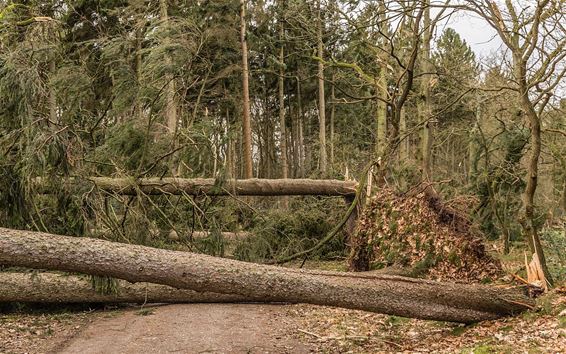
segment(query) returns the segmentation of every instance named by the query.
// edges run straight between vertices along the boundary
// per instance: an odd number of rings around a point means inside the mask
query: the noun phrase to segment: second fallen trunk
[[[134,282],[150,282],[199,291],[232,294],[260,298],[265,301],[279,301],[300,302],[356,309],[407,317],[469,323],[515,314],[530,308],[532,303],[523,293],[517,290],[475,285],[445,283],[394,276],[379,275],[371,276],[332,272],[299,270],[248,263],[196,254],[123,244],[95,239],[61,236],[43,233],[0,228],[0,264],[26,267],[79,272],[90,274],[110,276]]]

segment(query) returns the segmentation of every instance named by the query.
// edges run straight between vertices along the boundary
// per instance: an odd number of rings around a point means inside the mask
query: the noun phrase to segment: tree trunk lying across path
[[[532,302],[517,289],[506,289],[477,285],[442,283],[432,281],[385,275],[359,275],[335,272],[310,271],[255,264],[197,254],[151,248],[86,238],[60,236],[49,234],[0,228],[0,264],[5,265],[79,272],[90,274],[110,276],[134,282],[149,282],[193,290],[258,297],[266,301],[277,301],[300,302],[349,308],[414,318],[470,323],[518,313],[532,306]]]
[[[26,273],[0,272],[0,302],[26,302],[49,303],[187,303],[223,303],[246,302],[260,302],[261,298],[248,297],[239,295],[223,294],[208,292],[197,292],[192,290],[178,289],[169,286],[149,283],[132,283],[122,280],[118,280],[118,288],[116,294],[102,294],[94,290],[91,281],[85,277],[50,273]]]
[[[265,196],[302,195],[351,196],[356,192],[357,182],[353,181],[327,180],[303,179],[257,179],[227,180],[220,184],[214,178],[196,178],[192,179],[174,178],[144,178],[136,180],[131,178],[89,177],[84,179],[77,179],[73,178],[60,182],[69,184],[93,183],[96,187],[105,191],[125,195],[136,195],[138,191],[146,194],[155,195],[161,194],[218,195]],[[33,180],[40,193],[50,193],[51,189],[46,180],[40,177]]]

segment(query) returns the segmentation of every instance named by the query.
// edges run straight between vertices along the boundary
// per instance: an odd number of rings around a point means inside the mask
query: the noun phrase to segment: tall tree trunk
[[[325,93],[324,70],[324,65],[322,61],[324,56],[323,43],[323,29],[324,25],[322,15],[322,9],[321,0],[318,0],[318,10],[317,14],[318,18],[317,31],[317,50],[319,59],[318,64],[318,96],[319,124],[319,167],[323,176],[327,176],[327,163],[326,140],[326,115]]]
[[[50,121],[54,124],[58,124],[57,105],[55,89],[51,82],[49,85],[49,98],[48,96],[49,104],[49,117]],[[49,63],[49,77],[55,76],[56,66],[55,61],[53,58]]]
[[[404,163],[408,163],[409,155],[409,140],[410,140],[408,135],[406,115],[406,108],[402,106],[400,114],[400,135],[401,139],[403,139],[400,145],[400,160]]]
[[[143,29],[139,27],[136,31],[136,44],[135,65],[137,86],[138,92],[136,106],[136,118],[140,124],[142,122],[144,117],[143,112],[143,104],[141,94],[142,70],[142,55],[143,33]]]
[[[301,79],[300,74],[297,79],[297,103],[298,125],[298,143],[299,165],[300,177],[303,178],[305,177],[306,153],[306,149],[304,136],[304,132],[305,118],[303,112],[301,86]]]
[[[387,100],[386,81],[386,76],[385,69],[383,66],[380,71],[378,84],[376,86],[376,109],[375,113],[376,119],[376,128],[377,132],[376,137],[376,157],[383,159],[386,157],[384,156],[387,144],[387,105],[384,100]],[[382,181],[377,181],[379,185]]]
[[[441,283],[397,276],[349,274],[334,272],[300,270],[255,264],[191,253],[165,250],[80,237],[69,237],[0,228],[0,264],[16,266],[78,272],[114,277],[135,282],[149,282],[203,292],[213,292],[258,297],[265,301],[291,301],[358,309],[400,316],[468,323],[491,319],[520,312],[530,307],[532,302],[516,289],[506,289],[477,285]]]
[[[335,80],[336,76],[334,72],[332,73],[331,96],[331,100],[330,123],[329,121],[330,128],[330,162],[331,170],[335,169],[334,168],[335,158],[334,154],[335,144],[335,119],[336,107],[335,84]]]
[[[252,151],[251,121],[250,112],[249,83],[248,53],[246,27],[246,0],[240,0],[240,36],[242,55],[242,89],[243,113],[242,117],[243,133],[243,145],[244,165],[245,163],[244,172],[245,178],[253,178]]]
[[[535,110],[533,103],[529,99],[528,85],[526,80],[527,74],[527,64],[519,54],[513,53],[516,80],[518,81],[521,107],[526,114],[531,133],[530,146],[530,156],[528,157],[527,172],[527,179],[523,197],[523,215],[522,224],[531,252],[537,256],[539,260],[546,279],[552,285],[552,278],[547,268],[546,261],[537,226],[536,220],[534,199],[538,183],[538,164],[541,152],[542,141],[541,140],[541,125],[540,118]]]
[[[284,77],[285,73],[284,62],[285,62],[284,55],[284,42],[285,38],[284,17],[284,0],[280,0],[279,6],[281,12],[279,22],[279,40],[280,44],[279,53],[279,65],[278,88],[279,112],[280,134],[281,163],[282,173],[282,178],[284,179],[288,178],[287,144],[286,124],[285,115]]]
[[[173,75],[169,72],[166,76],[167,85],[165,91],[166,98],[165,105],[165,122],[168,132],[169,133],[174,135],[176,133],[177,125],[177,112],[175,100],[175,84]],[[168,15],[168,9],[167,0],[159,0],[160,8],[160,18],[162,22],[164,27],[168,27],[169,22]],[[166,54],[165,61],[167,66],[170,67],[171,65],[171,58]],[[164,41],[166,45],[170,42],[167,36],[166,38],[165,36]]]
[[[432,181],[432,157],[433,135],[433,123],[431,119],[432,107],[431,108],[430,74],[432,70],[431,66],[430,57],[432,34],[430,14],[429,0],[425,0],[423,4],[427,8],[424,9],[423,40],[422,67],[423,73],[421,80],[421,99],[419,102],[419,113],[420,119],[423,124],[422,139],[422,176],[425,181]]]

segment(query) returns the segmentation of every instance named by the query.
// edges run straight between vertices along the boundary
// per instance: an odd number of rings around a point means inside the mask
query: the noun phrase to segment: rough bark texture
[[[0,282],[1,286],[0,297],[0,302],[26,302],[49,303],[82,303],[86,302],[93,303],[207,303],[258,302],[261,298],[236,295],[205,292],[174,288],[169,286],[149,283],[132,283],[122,280],[118,280],[118,288],[116,294],[102,294],[94,290],[90,280],[83,276],[46,273],[35,274],[31,273],[22,273],[0,272]]]
[[[317,37],[317,54],[320,59],[318,62],[318,99],[319,121],[319,142],[320,146],[319,167],[323,176],[327,175],[327,164],[326,141],[326,115],[325,93],[324,70],[324,65],[322,61],[324,55],[323,40],[323,25],[321,2],[320,0],[318,2],[318,14]]]
[[[518,313],[528,308],[531,301],[517,290],[474,285],[441,283],[431,281],[384,275],[371,276],[319,271],[309,271],[254,264],[196,254],[123,244],[94,239],[60,236],[49,234],[0,228],[0,264],[110,276],[134,282],[151,282],[185,289],[259,297],[265,301],[277,301],[300,302],[357,309],[407,317],[470,323]]]
[[[243,140],[243,156],[245,166],[244,175],[247,178],[253,178],[252,146],[250,110],[249,85],[248,51],[247,45],[246,22],[246,0],[240,0],[240,36],[242,55],[242,92],[243,114],[242,118]]]
[[[298,179],[265,179],[227,180],[220,186],[215,179],[197,178],[193,179],[171,178],[145,178],[136,180],[129,178],[88,177],[85,181],[95,184],[97,188],[109,192],[125,195],[135,195],[139,192],[154,195],[164,194],[217,195],[273,196],[290,195],[311,195],[344,196],[354,195],[357,184],[355,181]],[[35,183],[40,193],[50,193],[49,186],[40,178],[36,178]],[[70,179],[65,182],[76,184],[84,180]]]
[[[421,122],[423,122],[422,143],[422,176],[424,181],[432,181],[432,158],[433,136],[433,123],[431,120],[431,99],[430,78],[433,71],[430,58],[432,34],[430,15],[430,2],[427,0],[424,4],[426,7],[424,11],[424,21],[423,25],[424,29],[422,64],[424,73],[421,80],[421,91],[422,99],[418,104],[418,109]]]

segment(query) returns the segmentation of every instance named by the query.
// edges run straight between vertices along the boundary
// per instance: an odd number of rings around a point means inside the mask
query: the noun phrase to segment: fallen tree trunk
[[[301,270],[254,264],[196,254],[123,244],[95,239],[60,236],[49,234],[0,228],[0,264],[6,265],[79,272],[90,274],[110,276],[134,282],[150,282],[204,292],[213,292],[257,297],[267,301],[277,301],[300,302],[349,308],[414,318],[470,323],[518,313],[532,307],[532,302],[520,290],[475,285],[442,283],[396,276],[378,275],[354,275],[345,273]]]
[[[116,293],[105,294],[95,291],[90,280],[83,276],[46,273],[28,273],[0,272],[0,302],[62,303],[193,303],[223,303],[246,302],[261,302],[260,298],[229,294],[223,294],[208,292],[198,292],[191,290],[174,288],[169,286],[149,283],[131,283],[124,280],[117,280],[118,284]]]
[[[102,190],[123,195],[135,195],[141,193],[152,195],[167,194],[211,195],[270,196],[301,195],[348,196],[355,196],[357,182],[353,181],[327,180],[301,179],[247,179],[237,180],[233,179],[227,180],[220,184],[214,178],[196,178],[192,179],[174,178],[144,178],[140,179],[126,178],[92,177],[83,179],[71,178],[62,182],[77,186],[82,183],[91,183]],[[40,193],[48,194],[52,192],[52,188],[45,179],[39,177],[34,179],[34,184]]]

